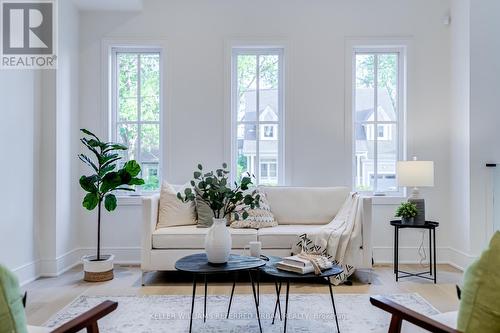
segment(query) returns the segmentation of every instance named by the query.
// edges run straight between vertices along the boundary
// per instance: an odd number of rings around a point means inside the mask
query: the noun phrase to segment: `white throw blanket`
[[[300,240],[293,249],[293,253],[299,253],[303,251],[310,252],[321,252],[330,257],[333,262],[343,268],[344,272],[333,279],[332,283],[337,285],[345,281],[355,270],[356,266],[360,266],[362,259],[362,254],[361,250],[362,244],[362,222],[361,218],[362,210],[362,199],[358,193],[351,193],[335,217],[331,222],[312,233],[299,236]]]

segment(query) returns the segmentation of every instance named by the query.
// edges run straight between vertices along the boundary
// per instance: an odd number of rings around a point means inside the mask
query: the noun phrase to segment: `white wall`
[[[255,1],[168,1],[148,0],[140,13],[82,12],[80,27],[80,125],[104,134],[102,99],[100,46],[102,39],[111,37],[164,38],[168,46],[166,57],[167,65],[166,109],[167,129],[165,147],[168,163],[164,175],[170,182],[179,183],[187,181],[194,166],[201,161],[210,168],[219,165],[225,157],[224,99],[225,43],[232,39],[253,38],[286,40],[289,46],[287,57],[289,64],[287,93],[289,102],[286,106],[287,170],[290,185],[350,185],[350,159],[345,159],[345,148],[351,143],[345,140],[344,73],[345,40],[349,37],[408,37],[411,41],[408,93],[408,154],[436,161],[436,187],[425,191],[428,207],[428,218],[439,220],[438,245],[448,252],[451,240],[446,236],[450,230],[449,163],[450,137],[450,30],[442,22],[443,16],[450,11],[448,0],[404,1],[387,0],[377,1],[320,1],[308,2],[299,0]],[[122,260],[138,260],[140,240],[140,206],[120,206],[117,213],[104,219],[104,247],[128,253]],[[387,224],[396,207],[392,205],[375,206],[374,236],[375,256],[376,261],[392,261],[392,230]],[[95,214],[80,210],[80,231],[83,248],[95,246]],[[403,237],[405,261],[415,261],[419,235],[414,233]],[[190,140],[185,139],[187,133],[193,134]],[[208,127],[211,135],[205,134]]]
[[[500,40],[497,35],[500,30],[500,22],[497,17],[500,10],[500,2],[495,0],[471,0],[470,19],[470,78],[471,82],[470,99],[470,162],[471,200],[470,237],[471,252],[476,255],[486,246],[490,235],[486,232],[492,222],[491,217],[491,185],[490,171],[485,167],[485,163],[490,162],[500,163],[500,155],[498,131],[498,124],[500,124],[500,95],[498,91],[498,79],[500,75],[500,64],[498,60],[500,52]]]
[[[451,135],[450,160],[450,193],[449,191],[451,206],[450,239],[453,250],[453,260],[457,265],[464,267],[470,263],[470,172],[470,123],[469,119],[470,105],[470,0],[454,0],[451,6],[451,46],[450,51],[452,103],[450,122],[452,126]]]
[[[0,263],[13,270],[22,282],[26,282],[36,277],[38,268],[37,239],[37,211],[36,198],[38,173],[36,168],[37,160],[37,149],[38,121],[40,110],[40,74],[35,71],[27,70],[20,71],[12,70],[0,71],[0,98],[2,105],[2,121],[0,121],[0,131],[1,135],[0,148],[2,155],[0,166],[0,172],[4,189],[0,194],[0,208],[1,212],[0,221]]]
[[[1,136],[1,148],[4,158],[1,164],[1,173],[5,178],[6,190],[0,196],[2,216],[0,226],[0,261],[16,272],[22,283],[32,280],[41,275],[48,276],[57,275],[77,262],[79,253],[78,225],[75,220],[76,213],[75,206],[78,195],[77,183],[78,103],[78,24],[79,12],[70,0],[59,3],[59,29],[58,70],[8,70],[0,71],[0,92],[3,114],[0,130]]]

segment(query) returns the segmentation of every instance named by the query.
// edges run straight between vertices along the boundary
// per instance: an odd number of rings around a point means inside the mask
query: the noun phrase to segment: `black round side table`
[[[193,288],[191,310],[189,332],[191,332],[192,328],[193,313],[196,291],[196,279],[199,274],[204,276],[204,288],[205,293],[204,304],[204,322],[206,322],[207,312],[206,308],[207,304],[207,274],[228,273],[232,272],[237,273],[240,271],[248,271],[252,287],[256,310],[260,331],[262,333],[262,330],[255,286],[254,281],[252,277],[251,270],[264,266],[266,262],[260,259],[254,257],[235,255],[231,255],[227,263],[222,265],[213,265],[209,264],[205,253],[198,253],[200,254],[189,255],[178,260],[175,265],[175,268],[180,271],[188,272],[193,274]],[[228,317],[230,309],[236,281],[236,277],[235,276],[228,311]]]
[[[417,277],[432,280],[436,283],[437,281],[437,272],[436,263],[437,259],[436,254],[436,229],[439,225],[439,222],[429,221],[425,221],[425,224],[418,225],[414,224],[406,224],[399,220],[393,220],[389,222],[395,228],[394,239],[394,273],[396,276],[396,281],[402,278],[411,277]],[[413,273],[399,270],[399,230],[404,228],[423,229],[429,229],[429,271]],[[400,276],[400,273],[405,275]]]
[[[287,326],[288,308],[290,281],[315,278],[326,278],[328,281],[329,288],[336,324],[337,332],[340,333],[332,286],[330,279],[330,277],[341,274],[344,270],[340,267],[335,265],[328,270],[322,271],[320,275],[315,275],[314,273],[300,274],[281,270],[276,267],[277,263],[283,260],[283,258],[272,256],[268,256],[269,260],[266,265],[259,268],[259,270],[270,276],[274,277],[277,298],[275,306],[272,324],[274,324],[277,310],[279,307],[279,313],[281,318],[280,294],[281,290],[282,282],[286,282],[286,297],[285,310],[284,333],[286,333]]]

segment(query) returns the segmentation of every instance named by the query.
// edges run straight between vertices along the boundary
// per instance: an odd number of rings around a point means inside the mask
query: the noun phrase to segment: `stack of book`
[[[314,272],[314,268],[310,260],[302,258],[296,255],[292,256],[283,258],[283,261],[277,263],[276,266],[278,269],[292,272],[300,274],[306,274]],[[331,261],[329,267],[320,267],[323,269],[327,269],[331,268]]]

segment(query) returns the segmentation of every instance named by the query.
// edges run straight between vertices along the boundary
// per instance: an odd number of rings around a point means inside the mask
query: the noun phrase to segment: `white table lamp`
[[[425,206],[424,199],[420,197],[418,187],[430,187],[434,186],[434,161],[420,161],[415,157],[410,161],[397,161],[397,178],[398,186],[411,187],[413,188],[411,195],[407,200],[416,204],[419,212],[415,223],[420,224],[425,223]]]

